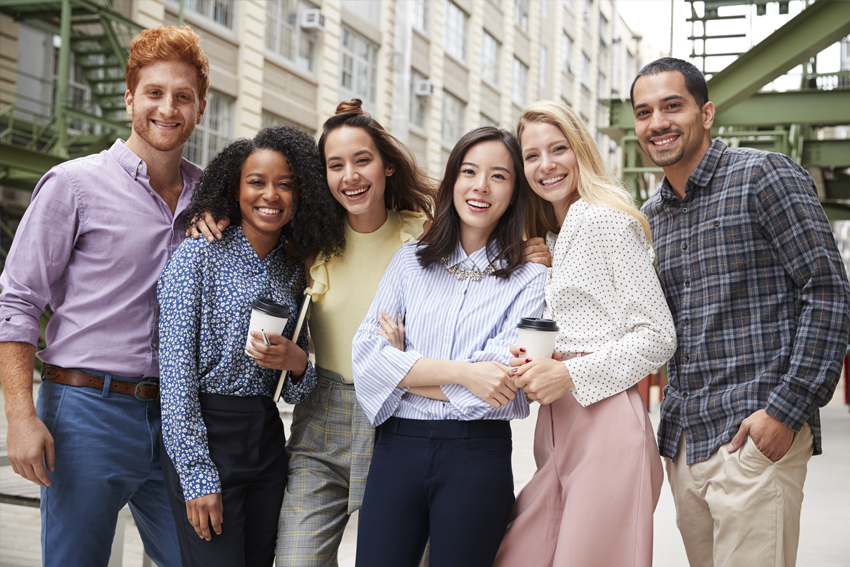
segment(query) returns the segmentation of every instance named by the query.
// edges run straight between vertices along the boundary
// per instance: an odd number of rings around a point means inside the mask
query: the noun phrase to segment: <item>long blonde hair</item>
[[[529,106],[520,117],[517,129],[517,136],[521,142],[524,129],[531,123],[546,123],[559,128],[565,136],[576,157],[579,169],[579,176],[577,190],[580,197],[590,204],[596,204],[624,212],[636,218],[641,224],[648,242],[652,243],[649,224],[644,214],[637,209],[631,196],[613,177],[606,167],[593,139],[587,127],[574,110],[563,104],[552,101],[539,101]],[[526,217],[528,236],[545,236],[547,232],[559,233],[560,226],[552,206],[535,193],[532,192]]]

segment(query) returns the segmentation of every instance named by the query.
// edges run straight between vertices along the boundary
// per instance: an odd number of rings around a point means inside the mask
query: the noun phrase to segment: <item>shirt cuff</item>
[[[795,431],[799,432],[803,426],[814,412],[816,408],[813,404],[803,397],[796,394],[783,384],[781,384],[770,391],[766,411],[767,413]]]
[[[181,475],[180,480],[184,495],[185,502],[209,494],[221,493],[221,488],[219,476],[214,465],[202,465],[200,464],[195,466],[190,474]]]
[[[40,324],[39,319],[23,313],[9,313],[7,309],[0,309],[0,342],[19,342],[26,343],[37,346],[40,333]]]

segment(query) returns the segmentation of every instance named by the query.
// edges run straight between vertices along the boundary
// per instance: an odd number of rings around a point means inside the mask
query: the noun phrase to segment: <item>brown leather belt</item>
[[[104,378],[86,373],[78,370],[64,368],[48,364],[44,364],[43,378],[62,385],[90,387],[94,389],[103,390]],[[120,380],[112,379],[109,386],[110,392],[133,396],[137,399],[143,401],[158,401],[160,397],[159,382],[144,380],[138,383]]]

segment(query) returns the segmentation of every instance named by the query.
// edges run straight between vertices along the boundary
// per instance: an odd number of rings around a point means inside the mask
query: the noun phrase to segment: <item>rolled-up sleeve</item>
[[[422,355],[412,350],[401,351],[393,347],[384,339],[377,335],[376,330],[379,325],[377,317],[382,310],[388,313],[400,313],[404,318],[406,311],[404,301],[404,257],[401,250],[395,254],[381,280],[375,297],[353,340],[352,349],[352,364],[357,399],[372,424],[377,426],[392,416],[407,388],[398,387],[398,383],[402,380]]]
[[[0,279],[0,342],[23,342],[36,345],[40,332],[39,319],[47,304],[51,302],[51,287],[62,278],[85,220],[77,192],[68,173],[60,168],[53,168],[41,179],[33,192],[32,200],[19,225]]]

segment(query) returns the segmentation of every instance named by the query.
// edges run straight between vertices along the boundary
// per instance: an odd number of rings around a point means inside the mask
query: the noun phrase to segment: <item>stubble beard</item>
[[[157,130],[148,117],[138,116],[134,106],[133,120],[132,118],[133,131],[137,135],[147,144],[155,150],[163,152],[169,152],[184,146],[194,131],[194,127],[185,128],[185,122],[181,131],[172,133],[161,132]]]

